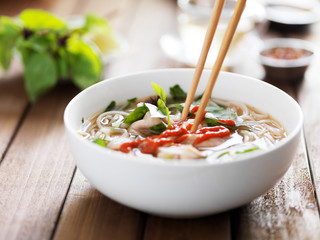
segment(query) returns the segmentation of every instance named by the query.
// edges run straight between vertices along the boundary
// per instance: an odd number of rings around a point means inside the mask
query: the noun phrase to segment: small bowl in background
[[[312,43],[303,40],[290,38],[275,38],[273,39],[269,39],[264,42],[264,45],[260,52],[260,61],[265,70],[265,79],[274,82],[281,83],[300,82],[304,77],[306,71],[311,62],[315,52],[315,48]]]
[[[312,4],[308,4],[304,2],[286,3],[280,3],[277,1],[272,1],[266,5],[266,19],[269,20],[269,29],[274,30],[281,32],[297,32],[303,33],[307,31],[311,25],[319,21],[320,19],[320,4],[316,2]]]

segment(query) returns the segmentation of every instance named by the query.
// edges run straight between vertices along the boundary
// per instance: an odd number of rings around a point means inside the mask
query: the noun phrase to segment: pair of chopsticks
[[[203,119],[205,109],[209,100],[211,96],[212,91],[221,68],[223,62],[230,45],[233,37],[246,3],[246,0],[237,0],[234,11],[227,28],[214,65],[205,90],[200,102],[200,105],[195,118],[191,131],[196,131],[199,125]],[[194,97],[205,63],[217,26],[219,21],[225,0],[215,0],[215,2],[212,13],[210,18],[209,23],[204,42],[201,52],[189,90],[184,107],[181,117],[181,120],[185,120],[189,112],[189,109],[193,101]]]

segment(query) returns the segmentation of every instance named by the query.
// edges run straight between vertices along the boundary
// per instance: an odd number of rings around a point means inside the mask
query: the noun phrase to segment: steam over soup
[[[113,101],[103,110],[84,120],[78,132],[85,138],[104,147],[129,154],[140,155],[147,154],[151,156],[168,159],[194,159],[223,160],[232,159],[250,152],[266,149],[287,136],[286,130],[275,120],[268,115],[242,103],[218,99],[210,99],[202,122],[199,126],[197,131],[191,133],[191,128],[200,103],[201,96],[196,97],[190,108],[188,118],[182,122],[180,118],[186,96],[185,92],[177,85],[170,88],[170,97],[166,97],[165,91],[159,86],[152,83],[156,95],[140,99],[128,99],[126,103],[118,105]]]

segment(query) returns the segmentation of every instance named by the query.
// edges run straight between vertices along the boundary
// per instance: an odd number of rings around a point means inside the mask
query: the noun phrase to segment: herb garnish
[[[186,99],[187,95],[187,93],[183,91],[183,89],[177,84],[172,87],[170,87],[170,95],[172,96],[173,100],[178,101],[184,101]]]
[[[121,110],[125,110],[129,109],[132,105],[132,104],[136,102],[137,98],[135,97],[136,98],[127,99],[127,104],[122,107]]]
[[[107,107],[104,112],[106,112],[114,110],[116,106],[116,102],[115,101],[111,101],[111,102]]]
[[[16,18],[12,18],[4,16],[0,16],[0,65],[5,71],[8,70],[15,51],[17,50],[21,56],[24,67],[25,87],[31,102],[35,102],[38,98],[47,92],[55,86],[59,79],[72,80],[75,85],[83,89],[101,80],[102,68],[103,65],[101,57],[101,53],[106,54],[109,50],[117,48],[118,45],[115,40],[111,28],[104,18],[93,15],[87,15],[83,25],[76,28],[68,25],[67,22],[49,13],[42,10],[26,9]]]
[[[93,142],[103,147],[106,147],[106,144],[104,139],[98,138],[93,141]]]
[[[138,107],[126,117],[123,122],[124,122],[124,123],[129,125],[138,120],[142,119],[147,112],[150,111],[147,109],[149,108],[144,105]]]
[[[236,151],[236,154],[242,154],[250,152],[261,149],[258,147],[254,147],[252,148],[246,149],[242,151]]]
[[[168,122],[168,126],[171,126],[169,112],[168,106],[167,108],[166,103],[166,95],[164,90],[158,85],[152,82],[152,85],[155,92],[160,98],[157,102],[158,108],[163,114],[167,116]]]
[[[216,157],[219,158],[225,155],[227,155],[231,156],[239,154],[243,154],[255,151],[261,149],[258,147],[254,147],[240,151],[232,151],[232,154],[231,151],[229,151],[223,152]]]
[[[167,129],[167,125],[163,122],[160,123],[152,126],[151,125],[150,129],[153,133],[158,135],[160,134]]]

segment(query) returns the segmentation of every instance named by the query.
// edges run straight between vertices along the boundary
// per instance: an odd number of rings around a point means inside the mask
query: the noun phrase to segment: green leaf
[[[201,100],[201,99],[203,95],[203,94],[200,95],[195,97],[194,101],[196,102],[200,100]]]
[[[95,44],[101,52],[102,54],[106,54],[112,50],[120,48],[119,47],[119,45],[115,36],[112,29],[106,20],[106,19],[96,15],[94,15],[90,14],[86,16],[86,21],[84,27],[80,30],[81,34],[83,34],[84,39],[87,39]]]
[[[144,105],[139,107],[138,107],[125,118],[124,121],[125,124],[129,124],[129,125],[138,120],[142,119],[147,112],[148,112],[148,108]]]
[[[16,43],[20,35],[20,33],[21,29],[19,25],[15,23],[12,19],[8,17],[4,16],[0,17],[0,63],[4,70],[8,70],[10,65],[13,54],[13,50]]]
[[[136,98],[128,99],[127,100],[127,104],[123,105],[120,109],[121,110],[125,110],[129,109],[132,105],[132,104],[136,102],[137,98],[135,97]]]
[[[215,118],[213,118],[205,117],[205,121],[209,127],[216,126],[223,126],[227,128],[231,131],[236,131],[234,130],[238,129],[238,127],[233,125],[229,125],[225,123],[219,121]]]
[[[158,99],[157,105],[158,103],[158,108],[163,114],[167,116],[168,122],[168,126],[171,126],[169,113],[169,109],[166,106],[164,102],[164,101],[161,100],[163,99]]]
[[[237,119],[237,115],[234,113],[220,106],[214,106],[210,105],[206,107],[207,112],[212,114],[216,117],[214,118],[223,119],[230,119],[236,121]]]
[[[127,102],[131,103],[135,103],[137,101],[137,97],[133,97],[135,98],[128,99]]]
[[[153,89],[155,92],[160,98],[164,103],[165,105],[166,103],[166,95],[164,90],[158,85],[152,82]]]
[[[39,30],[48,29],[56,31],[66,30],[67,26],[65,22],[57,17],[45,11],[41,10],[31,9],[27,9],[22,12],[19,17],[21,21],[22,21],[25,27],[34,30]]]
[[[167,129],[167,125],[163,122],[160,123],[152,126],[151,125],[150,129],[153,133],[158,135],[160,134]]]
[[[187,95],[187,93],[183,91],[183,89],[177,84],[175,85],[174,86],[170,88],[170,94],[174,100],[184,101],[186,99]]]
[[[47,33],[45,34],[35,34],[31,35],[28,39],[24,39],[24,40],[20,42],[19,48],[21,49],[22,48],[29,49],[38,52],[49,52],[57,49],[57,39],[55,34],[51,33]]]
[[[236,154],[242,154],[247,153],[261,149],[258,147],[254,147],[252,148],[246,149],[242,151],[236,151]]]
[[[98,138],[93,141],[93,142],[103,147],[106,147],[105,140],[100,138]]]
[[[69,70],[68,63],[68,56],[66,50],[64,48],[60,48],[57,52],[57,56],[56,60],[58,65],[58,76],[61,78],[67,78],[69,74],[68,71]]]
[[[70,68],[70,74],[73,81],[79,88],[84,89],[94,84],[101,80],[102,68],[102,63],[100,58],[90,45],[85,42],[76,35],[71,37],[67,41],[67,50],[69,54],[68,60]]]
[[[184,106],[181,104],[173,104],[168,106],[169,110],[172,114],[176,114],[180,112],[181,113],[182,113]]]
[[[211,118],[205,117],[205,120],[208,126],[212,127],[213,126],[217,126],[222,125],[224,124],[220,122],[215,118]]]
[[[224,152],[218,155],[217,158],[219,158],[225,155],[227,155],[231,156],[231,153],[229,151],[225,151],[227,152]]]
[[[92,14],[88,14],[87,16],[86,14],[85,26],[84,28],[88,30],[92,29],[93,28],[98,26],[99,27],[103,27],[109,30],[111,30],[110,26],[106,20],[106,19],[101,17],[97,15]]]
[[[45,93],[49,90],[56,84],[57,80],[57,74],[56,65],[53,58],[50,54],[46,53],[35,53],[31,54],[25,63],[25,69],[24,73],[25,79],[25,86],[31,102],[33,102],[39,97]]]
[[[115,101],[111,101],[111,102],[107,107],[104,112],[106,112],[114,110],[116,106],[116,102]]]

